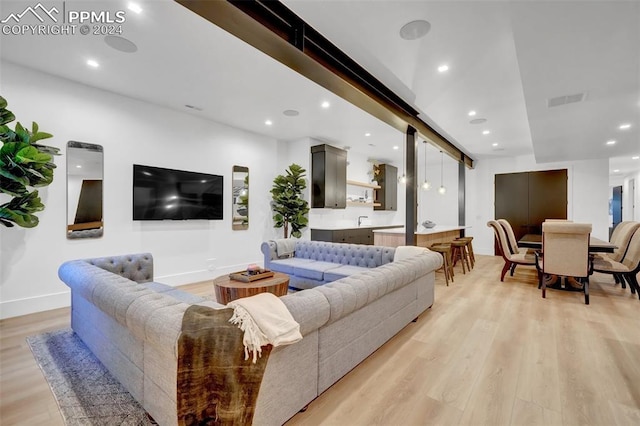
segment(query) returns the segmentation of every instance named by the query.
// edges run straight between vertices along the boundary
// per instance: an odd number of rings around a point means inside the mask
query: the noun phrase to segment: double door
[[[541,234],[543,221],[550,218],[559,219],[567,219],[567,186],[568,178],[567,169],[503,174],[495,174],[495,219],[503,218],[509,221],[512,226],[518,240],[525,234]]]

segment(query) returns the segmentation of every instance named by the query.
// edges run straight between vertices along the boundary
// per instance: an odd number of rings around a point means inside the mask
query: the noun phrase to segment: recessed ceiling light
[[[624,130],[628,129],[632,126],[630,125],[632,124],[626,123],[621,125],[620,124],[619,129]]]
[[[476,111],[472,110],[470,112],[469,110],[468,116],[474,116],[476,115]]]
[[[637,160],[640,159],[640,156],[633,156],[632,158],[633,160]]]
[[[99,63],[96,61],[92,59],[90,59],[86,61],[86,64],[91,67],[95,68],[99,67]]]
[[[428,21],[424,20],[414,20],[404,25],[400,30],[400,35],[402,39],[409,40],[413,40],[418,39],[426,35],[430,31],[431,25]]]
[[[298,114],[300,113],[296,110],[286,110],[282,113],[286,116],[292,117],[300,115]]]
[[[470,124],[482,124],[486,122],[488,120],[484,118],[478,118],[470,121]]]
[[[82,165],[78,164],[77,166],[76,164],[76,168],[82,168]]]
[[[398,150],[399,148],[399,146],[393,146],[394,151],[395,150]]]
[[[330,103],[327,101],[325,101],[321,103],[321,107],[325,109],[329,108],[330,107]]]
[[[617,173],[621,170],[617,169],[614,169],[613,172],[615,173]]]
[[[487,135],[491,133],[489,130],[485,130],[481,133],[484,135]]]
[[[498,143],[493,143],[492,145],[493,147],[497,147],[498,145]]]
[[[449,70],[449,66],[445,64],[438,66],[438,71],[441,73],[445,72]]]
[[[614,140],[610,140],[606,142],[606,145],[613,145],[617,142]]]
[[[142,12],[142,8],[136,3],[130,2],[128,5],[128,9],[133,12],[139,14]]]
[[[112,35],[107,35],[104,39],[105,43],[112,48],[119,51],[127,53],[133,53],[137,51],[138,47],[134,43],[127,39],[123,37]]]
[[[265,125],[270,126],[274,123],[270,120],[266,120],[265,123]]]
[[[365,132],[365,137],[367,137],[371,136],[371,133],[367,132],[366,134]]]

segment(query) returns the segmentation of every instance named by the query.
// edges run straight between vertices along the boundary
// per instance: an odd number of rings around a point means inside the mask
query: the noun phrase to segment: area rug
[[[156,425],[141,406],[107,370],[70,328],[39,335],[27,337],[27,342],[52,391],[67,425]]]

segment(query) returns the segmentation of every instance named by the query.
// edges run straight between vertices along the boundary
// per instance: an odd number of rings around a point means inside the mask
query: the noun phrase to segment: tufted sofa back
[[[299,241],[296,243],[295,254],[296,258],[310,259],[314,260],[361,267],[374,268],[392,262],[394,257],[395,249],[391,247],[336,243],[312,241]]]
[[[153,256],[149,253],[140,253],[142,254],[105,257],[85,260],[90,264],[133,281],[140,283],[149,282],[153,281]]]

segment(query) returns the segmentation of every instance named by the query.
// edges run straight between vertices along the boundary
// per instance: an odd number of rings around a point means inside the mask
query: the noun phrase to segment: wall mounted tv
[[[183,220],[192,219],[223,220],[223,176],[155,167],[133,164],[133,220]]]

